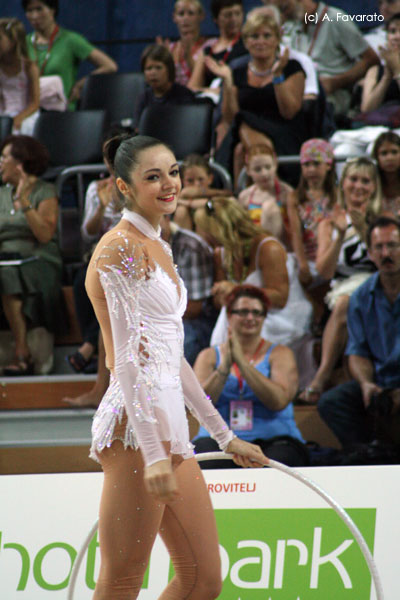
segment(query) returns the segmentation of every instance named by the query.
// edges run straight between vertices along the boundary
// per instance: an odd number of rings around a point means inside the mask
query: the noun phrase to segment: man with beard
[[[400,420],[400,243],[400,222],[390,217],[380,216],[370,225],[367,235],[368,253],[378,270],[354,292],[350,300],[348,312],[348,342],[346,351],[350,373],[354,379],[327,391],[321,395],[318,405],[319,412],[345,448],[360,442],[370,442],[376,435],[376,424],[383,428],[392,441],[399,441],[396,427]]]

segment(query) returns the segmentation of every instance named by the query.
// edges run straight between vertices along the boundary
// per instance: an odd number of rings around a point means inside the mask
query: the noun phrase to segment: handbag
[[[379,125],[394,128],[400,127],[400,105],[398,102],[392,103],[389,102],[376,109],[365,113],[361,113],[353,117],[353,122],[360,122],[367,125]]]
[[[40,84],[40,107],[46,110],[66,111],[68,102],[64,92],[63,83],[61,77],[57,75],[49,75],[47,76],[40,76],[39,80]]]

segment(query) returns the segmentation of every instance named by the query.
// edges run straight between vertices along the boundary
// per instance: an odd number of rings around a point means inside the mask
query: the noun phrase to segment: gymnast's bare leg
[[[100,508],[99,529],[101,560],[100,574],[92,600],[133,600],[138,597],[155,538],[159,532],[170,553],[176,574],[158,600],[214,600],[221,591],[221,570],[216,525],[210,498],[200,468],[194,458],[183,460],[175,470],[179,494],[176,500],[166,504],[154,500],[145,489],[143,478],[144,467],[141,453],[130,448],[125,450],[120,441],[115,441],[110,448],[104,449],[99,456],[104,472],[104,484]]]

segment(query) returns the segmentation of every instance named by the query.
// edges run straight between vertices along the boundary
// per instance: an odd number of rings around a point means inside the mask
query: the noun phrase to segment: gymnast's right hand
[[[168,458],[156,462],[144,469],[144,481],[147,492],[156,500],[165,503],[175,500],[178,496],[178,489],[170,458]]]

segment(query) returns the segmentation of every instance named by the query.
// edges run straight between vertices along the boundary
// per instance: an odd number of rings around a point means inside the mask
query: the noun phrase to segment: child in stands
[[[290,197],[288,207],[292,246],[298,260],[300,281],[305,285],[310,284],[313,278],[310,268],[315,263],[317,247],[317,227],[321,220],[328,216],[336,202],[337,190],[333,148],[327,141],[314,137],[303,144],[300,151],[301,175],[298,187]]]
[[[379,135],[374,144],[372,154],[377,163],[382,189],[382,207],[384,212],[397,218],[400,218],[400,136],[392,131],[388,131]]]
[[[207,159],[199,154],[193,153],[186,157],[181,167],[182,189],[179,196],[177,209],[174,216],[174,222],[184,229],[194,230],[194,214],[197,208],[203,207],[209,198],[217,196],[223,196],[230,195],[229,191],[225,190],[217,189],[211,187],[214,177]]]
[[[176,73],[174,60],[172,54],[164,45],[158,44],[152,44],[144,49],[141,58],[141,69],[144,75],[146,84],[146,88],[139,97],[136,106],[136,128],[139,124],[140,118],[145,108],[152,105],[179,104],[189,104],[195,102],[195,95],[191,90],[175,81]]]
[[[270,147],[266,145],[260,144],[251,146],[246,157],[246,172],[253,182],[251,186],[242,191],[239,196],[239,203],[250,212],[251,220],[273,235],[283,243],[286,248],[290,247],[290,240],[287,215],[287,204],[289,196],[293,189],[277,177],[277,160],[276,155]]]

